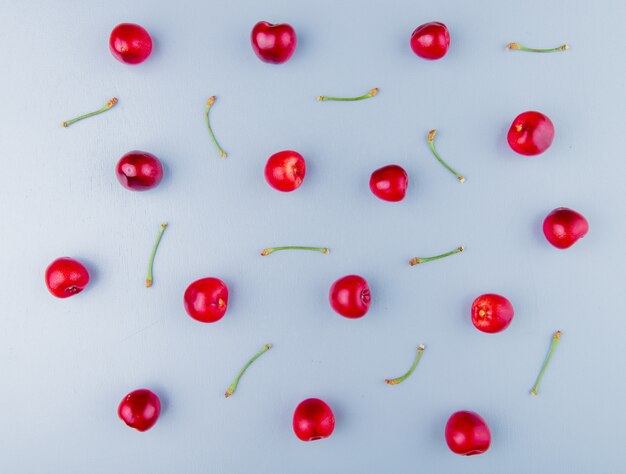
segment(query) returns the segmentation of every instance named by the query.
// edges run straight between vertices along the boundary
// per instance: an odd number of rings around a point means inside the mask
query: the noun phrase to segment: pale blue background
[[[433,1],[361,2],[314,1],[4,2],[0,8],[0,116],[1,172],[0,471],[8,473],[196,473],[370,473],[391,472],[470,473],[613,473],[623,471],[626,382],[624,375],[624,217],[625,3],[621,1]],[[493,445],[487,454],[471,458],[456,457],[446,447],[442,432],[448,416],[459,408],[479,411],[492,427]],[[203,276],[221,276],[232,290],[228,314],[219,324],[201,325],[185,315],[181,297],[189,282]],[[516,113],[535,108],[550,116],[557,130],[553,147],[544,155],[531,159],[516,155],[506,146],[505,133]],[[260,63],[249,46],[249,33],[255,21],[291,22],[298,34],[298,48],[291,61],[281,67]],[[153,192],[132,193],[119,186],[113,171],[119,156],[134,148],[160,156],[168,174]],[[353,322],[332,313],[327,302],[327,289],[336,278],[353,271],[368,278],[374,299],[367,317]],[[296,403],[313,395],[324,399],[336,410],[337,430],[329,440],[304,444],[292,434],[291,417]],[[123,20],[144,24],[156,42],[152,57],[138,68],[122,65],[109,54],[107,41],[111,29]],[[94,279],[86,292],[67,301],[50,297],[43,283],[44,268],[63,254],[86,261]],[[122,395],[137,387],[150,387],[161,395],[165,407],[157,426],[143,435],[123,426],[115,412]],[[589,218],[590,234],[570,250],[560,252],[547,244],[540,230],[543,217],[558,205],[572,207]],[[308,173],[301,189],[287,196],[270,189],[262,177],[264,162],[271,153],[293,147],[307,158]],[[502,293],[512,300],[517,314],[508,331],[498,335],[481,334],[472,327],[468,310],[474,297],[485,292]],[[447,23],[453,42],[445,59],[429,63],[414,56],[407,43],[413,28],[432,19]],[[389,204],[372,197],[367,184],[371,170],[391,162],[404,166],[410,175],[409,193],[403,203]],[[528,395],[555,329],[565,331],[538,398]],[[222,394],[241,365],[267,341],[276,346],[248,371],[236,395],[226,401]],[[262,259],[257,252],[271,244],[329,245],[332,255],[284,253]],[[431,157],[425,137],[429,128],[439,128],[438,151],[468,177],[462,186]],[[212,117],[216,133],[229,155],[227,162],[218,158],[203,123],[204,102],[212,94],[219,95]],[[161,221],[171,222],[156,259],[154,288],[143,288],[148,255]],[[569,43],[572,49],[565,54],[535,55],[505,51],[504,46],[514,40],[540,47]],[[98,107],[114,95],[121,100],[113,111],[63,130],[60,121]],[[375,99],[350,105],[315,102],[318,94],[355,95],[377,86],[382,90]],[[395,388],[381,381],[406,371],[420,341],[428,346],[414,377]],[[465,243],[467,253],[411,269],[406,260],[445,251]]]

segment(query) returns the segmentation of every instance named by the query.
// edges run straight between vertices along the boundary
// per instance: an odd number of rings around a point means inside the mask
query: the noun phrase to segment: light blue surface
[[[287,1],[109,2],[2,2],[0,8],[1,184],[0,471],[4,473],[196,473],[529,473],[614,473],[623,471],[626,382],[624,374],[624,217],[625,3],[621,1],[427,2]],[[181,297],[189,282],[204,275],[224,278],[232,292],[227,316],[217,324],[203,326],[185,315]],[[447,416],[459,409],[476,410],[490,423],[493,444],[487,454],[467,459],[451,454],[442,435]],[[556,126],[556,138],[549,152],[533,159],[515,155],[506,144],[505,133],[516,114],[535,108],[547,114]],[[249,30],[259,20],[291,23],[300,40],[294,57],[281,67],[260,63],[249,46]],[[121,155],[135,148],[161,157],[167,176],[155,191],[132,194],[117,183],[113,167]],[[303,444],[292,434],[291,415],[298,402],[312,395],[325,399],[334,408],[338,424],[331,439]],[[336,277],[357,272],[369,280],[374,300],[366,317],[355,321],[334,315],[327,302],[327,290]],[[87,291],[66,301],[51,297],[43,284],[43,270],[53,259],[66,254],[87,262],[93,278]],[[124,20],[143,24],[155,40],[154,54],[143,64],[133,68],[117,62],[108,51],[108,34]],[[591,222],[588,236],[566,252],[553,249],[542,236],[541,219],[558,205],[577,209]],[[155,428],[143,434],[124,427],[115,412],[122,395],[141,386],[160,394],[165,407]],[[468,319],[471,300],[485,292],[498,292],[510,298],[517,312],[510,329],[499,335],[479,334]],[[272,190],[262,178],[266,157],[282,149],[297,149],[307,160],[307,177],[299,191],[286,195]],[[451,29],[452,45],[445,59],[431,63],[413,56],[407,41],[416,25],[440,19]],[[403,165],[411,177],[407,198],[397,205],[376,200],[367,187],[370,172],[390,162]],[[565,331],[537,398],[528,395],[556,329]],[[276,346],[253,365],[231,399],[222,395],[243,363],[267,341]],[[215,132],[230,158],[220,160],[204,127],[204,102],[213,93],[219,97],[211,116]],[[437,150],[468,179],[462,186],[429,154],[426,132],[438,128]],[[150,249],[162,220],[170,223],[157,255],[153,289],[143,285]],[[331,246],[331,255],[285,252],[262,258],[257,253],[268,245]],[[510,40],[541,47],[570,43],[567,53],[540,55],[504,51]],[[382,380],[408,369],[420,341],[428,346],[416,373],[400,386],[388,387]],[[60,121],[96,108],[115,95],[120,101],[113,111],[63,129]],[[316,103],[317,94],[356,95],[380,86],[377,98],[352,104]],[[419,267],[408,267],[407,259],[446,251],[465,243],[466,253]]]

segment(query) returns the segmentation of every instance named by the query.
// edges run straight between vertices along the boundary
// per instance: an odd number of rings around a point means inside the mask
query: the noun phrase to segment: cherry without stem
[[[543,221],[543,232],[547,240],[555,247],[561,249],[569,248],[586,235],[589,229],[589,224],[585,217],[581,214],[571,209],[560,207],[550,212]]]
[[[538,155],[546,151],[551,145],[554,139],[555,131],[552,121],[545,114],[535,111],[529,111],[519,114],[513,121],[507,135],[507,140],[509,145],[516,153],[528,156],[533,156]]]
[[[339,279],[332,284],[329,293],[329,299],[331,307],[339,314],[347,318],[354,319],[363,317],[368,312],[371,300],[371,295],[369,287],[366,280],[362,277],[358,275],[348,275]]]
[[[267,161],[264,172],[265,178],[268,184],[275,189],[282,192],[292,192],[301,186],[306,173],[306,163],[302,155],[292,150],[285,150],[273,154]]]
[[[329,437],[333,433],[335,425],[335,418],[330,406],[323,401],[317,398],[310,398],[303,401],[296,407],[293,417],[293,428],[296,435],[299,439],[306,442],[318,440]]]
[[[212,277],[208,277],[194,281],[188,286],[184,294],[184,303],[185,309],[189,316],[198,321],[205,323],[213,323],[218,321],[224,317],[227,309],[229,295],[227,286],[222,280]]]
[[[290,59],[296,49],[297,41],[295,30],[288,24],[272,24],[266,21],[261,21],[254,26],[251,33],[251,41],[253,50],[259,59],[267,63],[276,64],[280,64],[285,62]]]
[[[155,188],[161,181],[163,177],[163,168],[158,158],[150,153],[136,150],[123,155],[118,162],[116,166],[116,175],[118,180],[123,187],[132,191],[145,191]]]
[[[450,43],[450,37],[448,29],[443,23],[437,22],[430,22],[417,27],[413,32],[410,41],[410,45],[414,53],[421,58],[429,60],[436,60],[442,58],[447,53]]]
[[[512,321],[514,316],[514,308],[508,299],[498,294],[483,294],[475,299],[471,307],[471,316],[472,322],[477,329],[486,333],[497,333],[506,329]]]
[[[78,261],[68,257],[63,257],[55,260],[48,266],[45,272],[45,279],[46,285],[51,294],[59,298],[67,298],[77,294],[84,290],[89,282],[90,276],[85,266]]]
[[[371,175],[369,183],[370,189],[374,195],[383,200],[391,202],[397,202],[404,199],[408,186],[408,176],[405,170],[401,167],[397,165],[388,165],[374,171]]]
[[[152,51],[152,39],[146,30],[139,25],[130,23],[124,23],[118,25],[112,30],[109,41],[110,50],[112,54],[117,60],[126,64],[133,65],[139,64],[146,60]]]
[[[131,392],[125,396],[118,406],[118,416],[130,427],[142,432],[147,430],[154,426],[158,419],[160,414],[161,406],[159,397],[154,393],[147,389],[139,389]]]
[[[489,449],[491,442],[491,434],[488,426],[484,419],[476,413],[471,411],[459,411],[450,416],[445,428],[445,438],[450,450],[459,455],[470,456],[484,453]]]

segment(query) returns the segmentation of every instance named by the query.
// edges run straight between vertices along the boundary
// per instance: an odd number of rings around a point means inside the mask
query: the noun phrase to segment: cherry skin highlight
[[[118,410],[118,416],[130,427],[142,432],[148,430],[155,424],[159,417],[161,408],[159,397],[151,391],[146,389],[139,389],[131,392],[125,396],[119,405]]]
[[[424,59],[431,60],[436,60],[442,58],[447,53],[450,43],[450,37],[448,29],[443,23],[437,22],[429,22],[416,28],[411,35],[410,44],[413,51],[416,55]]]
[[[220,279],[208,277],[195,281],[189,285],[184,294],[184,304],[186,312],[195,320],[206,323],[211,323],[219,321],[226,313],[228,301],[228,289],[225,283]]]
[[[514,310],[512,305],[508,299],[498,294],[483,294],[475,299],[471,308],[471,314],[472,322],[477,329],[483,332],[490,333],[497,333],[506,329],[510,324],[514,316]]]
[[[299,188],[302,183],[306,173],[306,163],[302,155],[294,151],[286,150],[273,154],[267,161],[264,172],[266,180],[270,186],[279,191],[284,192],[290,192]]]
[[[371,190],[374,195],[383,200],[393,202],[397,202],[403,200],[406,194],[408,183],[408,177],[406,171],[401,167],[397,165],[388,165],[374,171],[371,175],[369,185]]]
[[[142,191],[149,190],[157,186],[161,181],[163,177],[163,169],[159,159],[155,156],[149,153],[141,151],[131,151],[121,157],[116,166],[116,175],[119,182],[127,189],[134,191]]]
[[[584,216],[577,212],[571,209],[561,207],[553,210],[546,217],[543,223],[543,231],[546,238],[554,247],[561,249],[569,248],[581,238],[587,234],[589,227],[588,222]]]
[[[89,282],[90,277],[88,271],[81,263],[74,259],[67,257],[63,257],[55,260],[48,266],[45,272],[45,279],[46,285],[51,294],[59,298],[67,298],[79,293],[86,287]]]
[[[295,30],[288,24],[272,24],[266,21],[261,21],[254,26],[251,33],[251,39],[252,47],[258,58],[267,63],[278,64],[283,63],[290,59],[296,49],[297,41]]]
[[[449,448],[455,453],[466,456],[470,456],[483,453],[489,449],[491,442],[491,434],[488,426],[483,418],[475,412],[467,411],[459,411],[450,416],[445,428],[445,438]]]
[[[546,151],[551,145],[553,141],[555,133],[554,125],[548,117],[540,112],[532,111],[528,111],[522,113],[515,118],[508,132],[507,139],[509,145],[516,153],[528,156],[533,156],[538,155]]]
[[[310,398],[303,401],[296,407],[293,417],[293,428],[296,435],[299,439],[306,442],[313,441],[329,437],[334,430],[335,424],[335,417],[330,407],[322,400],[315,398]]]
[[[130,23],[123,23],[118,25],[112,30],[109,41],[110,50],[113,56],[119,61],[127,64],[134,65],[141,63],[146,60],[151,53],[152,49],[152,39],[146,30],[139,25]]]
[[[339,314],[347,318],[354,319],[363,317],[368,311],[370,305],[371,297],[370,290],[366,280],[360,276],[356,275],[349,275],[341,278],[334,282],[331,287],[329,293],[329,299],[331,307]]]

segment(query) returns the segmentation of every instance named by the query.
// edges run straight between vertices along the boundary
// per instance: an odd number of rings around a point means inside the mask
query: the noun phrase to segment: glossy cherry
[[[510,324],[514,316],[514,310],[512,305],[508,299],[498,294],[483,294],[475,299],[471,307],[471,316],[473,324],[478,330],[488,333],[497,333],[506,329]]]
[[[401,167],[397,165],[388,165],[374,171],[371,175],[369,185],[371,190],[374,195],[383,200],[393,202],[401,201],[405,197],[408,185],[408,177],[406,171]]]
[[[296,435],[299,439],[306,442],[313,441],[329,437],[334,430],[335,424],[335,418],[330,406],[318,398],[310,398],[303,401],[296,407],[293,417],[293,428]]]
[[[146,30],[139,25],[130,23],[123,23],[118,25],[112,30],[109,41],[110,50],[114,57],[121,62],[133,65],[141,63],[146,60],[151,53],[152,49],[152,39]]]
[[[587,234],[589,227],[588,222],[584,216],[577,212],[571,209],[562,207],[552,210],[546,217],[543,223],[543,231],[546,238],[552,245],[560,249],[565,249],[570,247]]]
[[[225,283],[221,280],[216,278],[209,277],[195,281],[189,285],[184,294],[184,305],[187,312],[190,316],[198,321],[206,323],[212,323],[220,320],[226,313],[228,301],[228,289]]]
[[[339,314],[347,318],[355,319],[363,317],[368,311],[370,305],[371,297],[370,290],[366,281],[363,277],[356,275],[348,275],[339,279],[332,284],[329,293],[329,299],[331,307]]]
[[[151,428],[156,422],[160,414],[161,407],[159,397],[154,393],[147,389],[139,389],[131,392],[124,397],[118,407],[118,416],[130,427],[142,432]]]
[[[285,62],[290,59],[294,52],[296,47],[297,41],[295,30],[288,24],[272,24],[266,21],[261,21],[254,26],[251,33],[251,39],[252,47],[256,55],[263,61],[267,63],[280,64]]]
[[[429,60],[434,60],[442,58],[447,53],[450,43],[450,37],[448,29],[443,23],[437,22],[429,22],[418,27],[414,30],[411,36],[410,43],[413,52],[420,57]]]
[[[76,260],[68,257],[63,257],[55,260],[48,266],[45,272],[45,279],[46,285],[51,294],[59,298],[67,298],[79,293],[86,287],[89,282],[90,276],[85,266]]]
[[[264,172],[266,180],[270,186],[279,191],[284,192],[290,192],[300,187],[306,174],[306,163],[302,155],[294,151],[286,150],[273,154],[267,161]]]
[[[467,411],[459,411],[450,416],[445,428],[445,438],[449,448],[455,453],[466,456],[470,456],[484,453],[490,447],[491,441],[491,434],[488,426],[483,418],[475,412]]]
[[[135,150],[123,155],[118,162],[116,168],[116,175],[119,182],[127,189],[134,191],[143,191],[151,189],[157,186],[161,181],[163,177],[163,168],[158,158],[150,153]]]
[[[509,146],[516,152],[523,155],[531,156],[538,155],[544,152],[549,148],[553,141],[555,133],[554,125],[548,117],[540,112],[532,111],[528,111],[520,114],[514,119],[508,132],[507,139]]]

